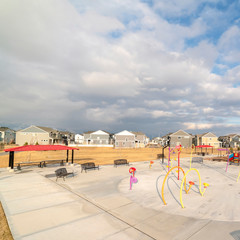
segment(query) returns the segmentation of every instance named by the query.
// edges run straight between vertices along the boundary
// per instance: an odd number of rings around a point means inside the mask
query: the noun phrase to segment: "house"
[[[83,144],[84,140],[84,136],[81,134],[75,134],[75,143],[78,144]]]
[[[164,146],[164,141],[163,137],[156,137],[152,139],[151,144],[157,144],[161,146]]]
[[[148,144],[149,140],[145,134],[141,132],[135,132],[131,131],[131,134],[132,132],[135,136],[135,147],[138,148],[143,148]]]
[[[240,135],[234,134],[231,135],[230,133],[231,138],[230,143],[230,147],[235,148],[239,147],[240,145]]]
[[[59,141],[64,143],[66,145],[70,144],[75,142],[75,134],[71,132],[67,131],[59,131]]]
[[[88,145],[90,144],[94,145],[96,144],[107,145],[112,144],[111,138],[111,134],[107,132],[102,130],[97,130],[99,131],[89,131],[84,133],[83,136],[84,140],[84,144]]]
[[[195,134],[194,144],[195,146],[202,145],[209,145],[214,147],[215,148],[223,147],[222,146],[222,142],[219,141],[217,136],[214,134],[210,132],[205,133],[196,135]]]
[[[7,127],[0,127],[0,143],[7,144],[15,143],[16,134],[15,131]]]
[[[135,148],[136,144],[136,141],[135,134],[133,134],[133,133],[126,130],[123,131],[115,134],[114,134],[115,148]]]
[[[64,142],[64,138],[63,140],[59,131],[48,127],[44,127],[36,126],[32,125],[32,126],[26,128],[18,131],[16,133],[16,144],[20,145],[21,146],[25,144],[26,143],[30,145],[31,144],[38,144],[43,145],[59,143],[63,144]]]
[[[179,145],[180,145],[185,148],[188,148],[192,146],[192,142],[193,136],[190,134],[182,130],[179,130],[173,133],[170,133],[164,136],[163,138],[166,143],[167,140],[169,136],[170,138],[170,147],[175,147]]]
[[[221,142],[222,142],[222,147],[228,148],[231,147],[235,148],[240,146],[240,135],[236,134],[229,134],[226,136],[221,136],[217,139]]]

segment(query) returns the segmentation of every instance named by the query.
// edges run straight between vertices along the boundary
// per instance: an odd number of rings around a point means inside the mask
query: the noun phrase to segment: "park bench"
[[[39,167],[40,163],[38,162],[21,162],[17,163],[17,169],[20,170],[22,170],[20,169],[24,166],[27,166],[38,165]]]
[[[81,164],[81,173],[84,169],[86,173],[87,170],[94,169],[94,170],[97,169],[99,170],[99,164],[97,167],[94,162],[87,162],[89,163],[85,163]]]
[[[211,161],[220,161],[218,162],[223,161],[227,161],[228,160],[227,157],[216,157],[211,159],[213,160]]]
[[[196,162],[199,163],[203,163],[203,158],[201,157],[193,157],[192,159],[192,163]]]
[[[64,160],[43,160],[45,161],[40,161],[39,166],[40,167],[42,168],[48,166],[45,164],[50,163],[60,163],[60,166],[63,166],[64,164]]]
[[[119,165],[129,165],[129,164],[126,159],[116,159],[118,160],[114,160],[114,167],[117,167]]]
[[[56,176],[56,182],[57,180],[57,179],[62,177],[65,182],[65,177],[66,177],[71,174],[74,176],[74,173],[72,172],[67,172],[67,169],[65,168],[59,168],[61,169],[57,169],[55,172]]]

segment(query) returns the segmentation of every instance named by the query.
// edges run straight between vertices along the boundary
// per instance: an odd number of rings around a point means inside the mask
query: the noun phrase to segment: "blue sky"
[[[0,4],[0,78],[1,100],[0,125],[18,129],[26,127],[32,124],[70,130],[79,133],[90,130],[102,129],[113,133],[124,130],[141,131],[152,137],[162,135],[182,129],[193,134],[211,131],[216,134],[240,133],[240,43],[240,1],[231,1],[203,0],[199,1],[185,0],[152,1],[142,0],[83,1],[73,0],[44,0],[36,2],[30,0],[18,1],[2,0]]]

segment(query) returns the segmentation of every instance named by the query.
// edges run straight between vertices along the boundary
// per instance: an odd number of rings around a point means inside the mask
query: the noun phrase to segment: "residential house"
[[[170,147],[175,147],[180,145],[184,148],[188,148],[192,146],[192,142],[193,136],[190,134],[182,130],[179,130],[173,133],[170,133],[164,136],[163,138],[166,143],[169,136],[170,138]]]
[[[83,144],[84,140],[84,136],[81,134],[75,134],[75,143],[78,144]]]
[[[131,134],[132,132],[135,136],[135,147],[138,148],[143,148],[147,145],[149,140],[145,134],[141,132],[135,132],[131,131]]]
[[[68,131],[59,131],[59,135],[60,139],[59,141],[63,142],[65,145],[72,144],[70,143],[75,143],[75,134]]]
[[[163,137],[156,137],[152,139],[151,144],[158,144],[160,146],[164,146],[164,141]]]
[[[16,135],[15,131],[7,127],[0,127],[0,143],[7,144],[15,143],[15,139]]]
[[[133,134],[133,133],[126,130],[123,131],[115,134],[114,134],[115,148],[135,148],[136,144],[135,134]]]
[[[234,134],[232,134],[230,142],[230,147],[235,148],[239,147],[240,145],[240,135]]]
[[[209,145],[214,147],[215,148],[223,147],[222,146],[222,142],[219,141],[217,136],[214,134],[210,132],[207,132],[207,133],[195,135],[194,144],[195,146],[202,145]]]
[[[229,134],[226,136],[221,136],[217,139],[221,142],[222,142],[222,147],[228,148],[231,147],[235,148],[240,146],[240,135],[236,134]]]
[[[59,131],[48,127],[44,127],[36,126],[32,125],[32,126],[26,128],[18,131],[16,133],[16,144],[20,145],[21,146],[25,144],[26,143],[30,145],[31,144],[38,144],[43,145],[59,143],[63,144],[65,142],[64,141],[61,137],[61,135]]]
[[[111,138],[111,134],[107,132],[102,130],[97,130],[99,131],[90,131],[86,132],[83,134],[84,140],[84,144],[90,145],[88,144],[95,145],[100,145],[98,144],[105,145],[112,144]]]

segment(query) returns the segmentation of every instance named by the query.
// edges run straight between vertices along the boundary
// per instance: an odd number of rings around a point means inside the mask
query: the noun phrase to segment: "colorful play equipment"
[[[186,178],[189,172],[194,171],[196,171],[198,175],[199,179],[199,191],[201,194],[201,196],[203,196],[206,190],[209,185],[208,183],[203,183],[204,189],[202,192],[201,185],[201,178],[200,174],[198,170],[194,168],[192,168],[188,170],[184,176],[181,183],[180,192],[180,202],[183,209],[184,207],[182,199],[182,192],[183,184],[186,184]],[[193,182],[190,183],[189,181],[190,185],[191,186],[195,184],[192,184]],[[188,192],[190,190],[189,188]],[[185,190],[186,192],[186,189]]]
[[[150,161],[149,168],[153,167],[152,166],[153,163],[154,165],[154,161]]]
[[[129,173],[133,175],[134,176],[136,169],[137,168],[132,167],[129,169]]]
[[[190,158],[190,165],[189,169],[191,169],[192,158],[192,154],[195,146],[196,145],[192,144],[192,148]]]
[[[229,162],[231,166],[231,163],[233,163],[237,160],[239,166],[240,158],[240,153],[239,152],[235,153],[231,153],[231,155],[229,150],[228,153],[228,159],[226,169],[226,173],[228,168]]]
[[[180,166],[180,155],[182,148],[182,146],[181,145],[177,145],[176,147],[171,149],[169,146],[169,154],[168,163],[167,167],[169,172],[170,168],[172,168],[172,162],[170,158],[170,156],[171,152],[175,153],[174,150],[177,149],[178,153],[178,166]],[[178,181],[179,179],[179,173],[178,175]]]
[[[129,173],[131,174],[130,179],[130,190],[132,190],[132,185],[133,183],[137,183],[138,181],[138,180],[135,176],[136,168],[132,167],[129,169]]]
[[[184,171],[181,167],[177,166],[174,166],[176,167],[171,168],[167,173],[165,176],[162,186],[162,192],[161,190],[162,194],[162,199],[164,203],[165,206],[166,204],[166,202],[164,196],[164,189],[165,183],[169,174],[171,174],[169,173],[175,169],[178,169],[178,171],[181,170],[183,174],[184,175],[185,175]],[[187,194],[186,181],[186,179],[185,182],[185,184],[184,187]]]
[[[231,156],[230,151],[228,151],[228,159],[226,167],[226,170],[225,171],[227,172],[230,159],[230,154]]]
[[[183,169],[179,166],[174,166],[176,167],[171,168],[167,173],[165,177],[162,185],[162,189],[161,194],[162,192],[162,198],[164,205],[168,205],[167,204],[164,197],[164,189],[165,183],[171,171],[175,170],[173,169],[178,169],[178,173],[179,173],[181,169],[181,173],[182,172],[184,176],[181,183],[180,192],[180,202],[183,209],[184,207],[182,199],[182,193],[183,183],[184,185],[184,189],[186,193],[187,194],[195,183],[193,181],[189,181],[189,187],[187,190],[186,179],[186,178],[189,172],[194,171],[196,171],[199,177],[199,191],[203,197],[206,188],[210,185],[206,183],[203,183],[204,189],[202,192],[201,185],[201,177],[197,169],[193,168],[189,169],[185,175],[185,173]],[[240,173],[239,174],[240,176]]]

